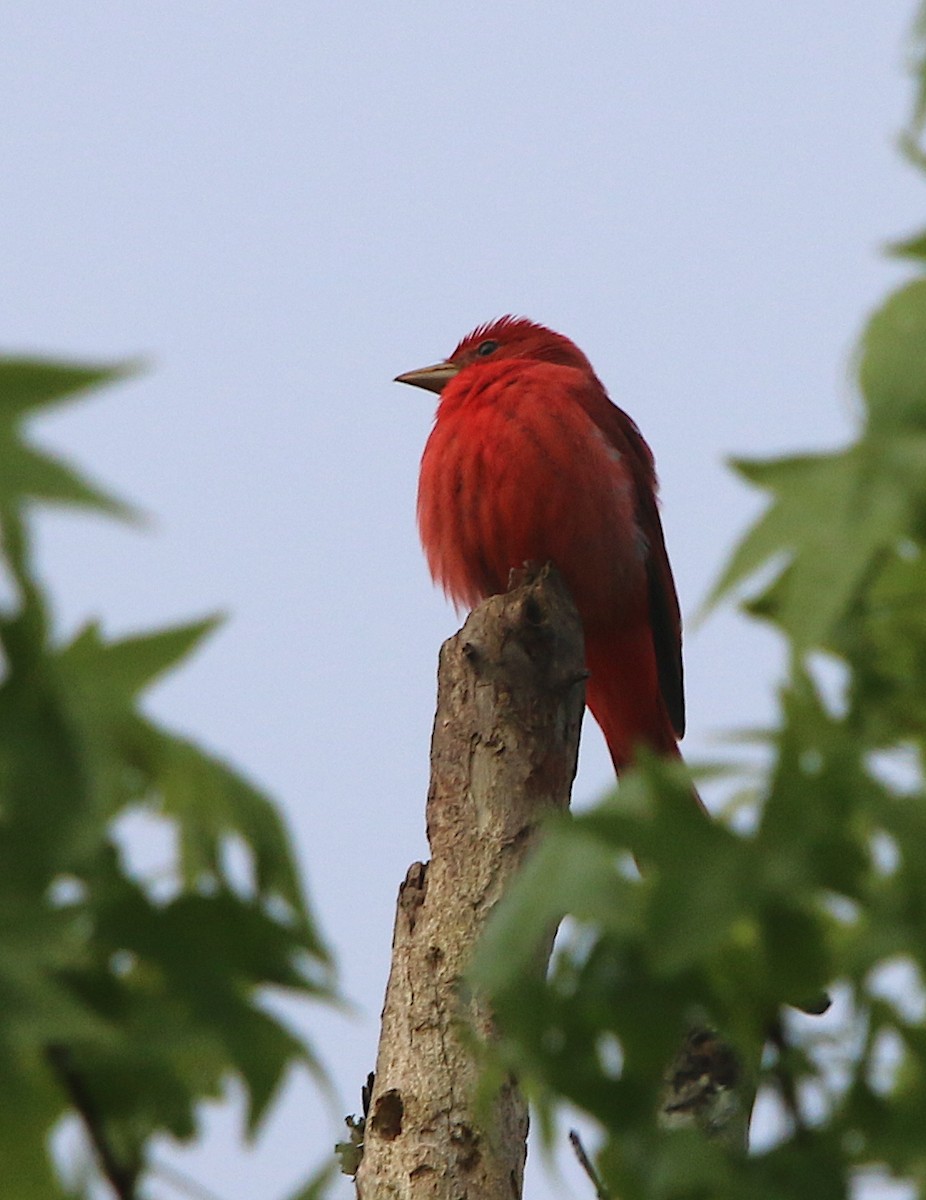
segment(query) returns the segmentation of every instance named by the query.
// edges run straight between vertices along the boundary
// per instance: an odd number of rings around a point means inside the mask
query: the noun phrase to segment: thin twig
[[[83,1124],[98,1161],[100,1168],[119,1200],[137,1200],[136,1187],[139,1171],[137,1164],[128,1165],[121,1162],[106,1133],[104,1120],[90,1094],[84,1078],[74,1069],[67,1046],[53,1045],[47,1048],[47,1057]]]
[[[579,1162],[595,1189],[596,1200],[611,1200],[610,1194],[606,1189],[589,1158],[581,1141],[580,1136],[576,1130],[569,1130],[569,1140]]]

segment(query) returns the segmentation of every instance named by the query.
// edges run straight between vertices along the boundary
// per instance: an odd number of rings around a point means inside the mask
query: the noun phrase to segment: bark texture
[[[473,1100],[479,1073],[468,1037],[492,1038],[492,1017],[478,997],[463,994],[460,982],[488,916],[535,843],[540,823],[548,813],[568,808],[584,702],[582,629],[570,597],[555,573],[545,569],[474,609],[461,631],[441,648],[427,815],[431,862],[412,865],[400,890],[374,1087],[356,1185],[359,1200],[516,1200],[521,1196],[528,1121],[527,1106],[512,1080],[503,1085],[486,1119],[479,1121]]]

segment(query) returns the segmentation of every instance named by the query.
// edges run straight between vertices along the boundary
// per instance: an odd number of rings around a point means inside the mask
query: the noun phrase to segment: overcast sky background
[[[227,1200],[282,1197],[330,1149],[374,1059],[397,887],[411,861],[426,856],[423,815],[437,648],[459,623],[427,576],[413,522],[418,460],[433,417],[433,397],[389,382],[396,373],[443,357],[472,326],[506,312],[523,313],[573,336],[655,449],[662,485],[664,524],[684,610],[691,615],[759,503],[722,465],[729,454],[761,456],[840,443],[852,429],[854,401],[847,361],[861,321],[903,269],[879,257],[878,244],[922,225],[922,186],[893,146],[912,99],[902,52],[911,0],[591,2],[574,3],[297,0],[83,4],[5,0],[0,17],[0,220],[0,333],[7,349],[98,359],[146,355],[151,371],[40,427],[41,437],[157,517],[146,534],[93,519],[46,518],[40,554],[63,630],[96,613],[114,634],[226,609],[231,619],[192,663],[153,694],[150,708],[262,782],[283,805],[356,1017],[302,1013],[342,1096],[333,1114],[304,1081],[293,1081],[254,1152],[239,1151],[240,1107],[208,1109],[202,1147],[168,1156]],[[770,634],[725,610],[687,637],[688,756],[712,755],[723,730],[771,720],[780,654]],[[576,799],[588,803],[612,782],[600,734],[587,726]],[[566,1156],[562,1183],[545,1177],[532,1153],[531,1200],[590,1194]]]

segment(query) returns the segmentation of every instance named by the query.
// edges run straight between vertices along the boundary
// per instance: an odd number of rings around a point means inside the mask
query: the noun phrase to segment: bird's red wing
[[[685,709],[681,637],[681,614],[675,585],[666,549],[656,494],[657,484],[653,456],[634,421],[622,410],[608,400],[608,407],[589,413],[615,447],[627,456],[634,482],[637,517],[647,545],[647,567],[649,610],[660,690],[674,731],[680,739],[685,731]]]
[[[649,604],[660,689],[674,730],[678,738],[683,737],[685,730],[685,706],[681,634],[681,620],[678,598],[665,546],[662,527],[655,496],[649,492],[643,499],[641,506],[641,522],[644,526],[649,546],[647,569],[649,585]],[[643,516],[646,507],[650,510],[648,516]]]

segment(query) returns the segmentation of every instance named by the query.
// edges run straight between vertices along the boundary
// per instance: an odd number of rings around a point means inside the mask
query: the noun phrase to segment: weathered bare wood
[[[491,598],[474,611],[441,652],[427,813],[431,861],[412,865],[400,890],[374,1088],[357,1182],[359,1200],[516,1200],[521,1196],[528,1121],[527,1106],[512,1080],[503,1085],[486,1120],[479,1121],[473,1104],[478,1068],[460,1036],[464,1028],[491,1039],[492,1016],[477,997],[461,995],[460,981],[489,914],[535,842],[542,818],[569,805],[584,701],[582,630],[570,598],[557,576],[546,569],[504,595]]]

